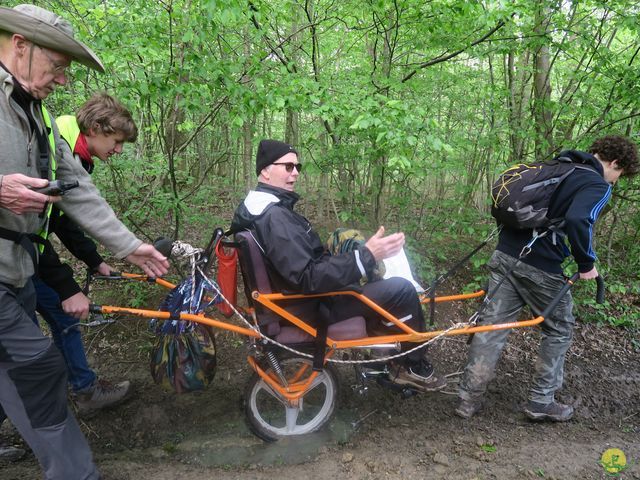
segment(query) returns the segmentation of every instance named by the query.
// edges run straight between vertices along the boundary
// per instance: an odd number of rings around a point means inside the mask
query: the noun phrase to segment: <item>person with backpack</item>
[[[89,311],[89,300],[75,280],[71,267],[63,263],[49,240],[45,238],[43,249],[39,259],[39,269],[33,280],[37,296],[36,310],[48,324],[55,344],[64,356],[73,398],[80,415],[92,414],[101,409],[117,405],[127,398],[130,391],[130,381],[113,383],[98,377],[88,363],[78,322],[87,318]],[[138,131],[130,112],[116,99],[105,93],[96,93],[80,107],[76,115],[59,116],[56,121],[61,136],[68,144],[76,160],[90,175],[94,168],[94,157],[106,162],[111,155],[122,153],[124,142],[135,142]],[[112,269],[97,251],[96,245],[69,217],[53,206],[49,221],[48,234],[54,233],[71,253],[86,264],[89,269],[102,275],[109,275]]]
[[[571,254],[575,260],[581,279],[594,279],[599,275],[595,266],[596,256],[593,246],[593,230],[596,220],[610,198],[613,185],[622,176],[634,176],[639,170],[636,145],[627,138],[619,136],[605,136],[595,141],[587,152],[572,150],[562,151],[555,160],[572,163],[576,166],[567,177],[561,177],[548,200],[547,219],[557,220],[551,230],[545,230],[544,225],[536,229],[503,224],[497,246],[488,264],[490,275],[488,294],[491,299],[481,314],[479,324],[492,324],[517,321],[522,308],[526,305],[538,316],[556,295],[565,283],[562,267],[563,260]],[[524,411],[531,420],[564,422],[572,418],[574,411],[573,406],[560,403],[553,394],[562,387],[565,356],[571,343],[575,319],[572,312],[573,302],[569,291],[541,325],[541,340],[528,402]],[[474,334],[459,389],[459,402],[454,413],[463,418],[470,418],[481,410],[488,383],[493,379],[496,366],[506,342],[509,329]],[[531,249],[527,255],[521,255],[529,244]],[[532,184],[524,190],[540,186]]]

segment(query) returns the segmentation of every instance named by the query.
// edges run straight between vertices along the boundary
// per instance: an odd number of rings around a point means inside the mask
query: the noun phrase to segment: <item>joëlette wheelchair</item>
[[[215,250],[219,242],[226,247],[237,249],[248,306],[231,305],[222,295],[221,299],[233,309],[232,318],[225,318],[210,307],[196,314],[184,313],[177,315],[164,311],[102,305],[92,305],[92,312],[106,314],[121,314],[147,318],[185,320],[245,335],[248,340],[248,362],[254,373],[247,383],[244,401],[248,425],[256,435],[266,441],[315,432],[327,424],[335,410],[338,392],[335,364],[354,364],[358,381],[362,386],[372,379],[406,397],[418,393],[409,387],[392,383],[386,362],[409,352],[398,353],[400,342],[414,342],[417,348],[440,337],[471,334],[496,330],[529,327],[543,322],[579,276],[573,275],[542,314],[526,321],[477,326],[474,319],[454,324],[443,330],[417,332],[355,290],[310,295],[273,293],[261,249],[249,232],[236,233],[234,241],[226,240],[221,229],[216,230],[206,249],[194,249],[190,255],[193,274],[211,271],[215,262]],[[329,298],[338,295],[350,295],[363,302],[389,323],[394,325],[400,333],[368,335],[364,317],[354,317],[330,324],[324,332],[289,312],[283,304],[291,300]],[[465,300],[483,297],[485,290],[472,293],[447,296],[421,295],[420,300],[424,304]],[[143,275],[123,273],[100,279],[121,278],[156,283],[167,288],[175,288],[173,284],[161,278],[149,278]],[[242,324],[231,323],[234,318]]]

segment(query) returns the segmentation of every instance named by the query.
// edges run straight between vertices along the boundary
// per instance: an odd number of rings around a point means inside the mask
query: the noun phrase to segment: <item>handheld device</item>
[[[56,196],[62,196],[68,191],[79,186],[78,180],[70,182],[65,182],[58,180],[52,180],[46,187],[38,188],[34,188],[33,190],[39,193],[47,195]]]

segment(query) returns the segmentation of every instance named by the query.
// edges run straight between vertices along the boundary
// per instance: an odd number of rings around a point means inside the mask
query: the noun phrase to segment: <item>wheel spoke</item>
[[[297,422],[298,416],[300,409],[299,407],[293,407],[288,406],[285,407],[286,423],[286,432],[296,432]]]
[[[263,381],[260,382],[262,383],[258,386],[270,395],[275,399],[279,401],[283,406],[287,406],[287,401],[276,391],[267,383]]]
[[[312,391],[317,387],[324,384],[326,380],[324,372],[319,372],[318,374],[311,384],[307,392],[308,393]]]

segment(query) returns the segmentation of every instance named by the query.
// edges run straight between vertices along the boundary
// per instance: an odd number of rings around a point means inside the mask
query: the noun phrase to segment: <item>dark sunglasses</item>
[[[292,172],[294,168],[299,172],[301,172],[303,167],[302,163],[284,162],[286,163],[273,163],[273,165],[280,165],[285,166],[286,172],[291,173]]]

